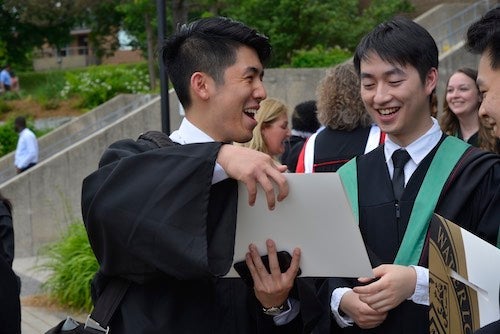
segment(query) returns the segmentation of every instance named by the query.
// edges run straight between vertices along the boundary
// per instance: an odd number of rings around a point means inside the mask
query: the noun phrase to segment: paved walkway
[[[55,311],[51,309],[40,307],[23,305],[23,299],[29,296],[40,294],[42,293],[40,286],[48,276],[48,273],[36,268],[43,260],[33,257],[25,258],[14,259],[13,268],[16,273],[20,276],[21,280],[21,331],[22,334],[39,334],[44,333],[65,318],[71,312],[67,311]],[[82,315],[70,314],[79,320],[82,320]]]

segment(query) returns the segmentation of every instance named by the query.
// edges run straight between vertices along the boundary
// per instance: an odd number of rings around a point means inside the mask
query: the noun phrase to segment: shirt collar
[[[209,136],[193,124],[185,117],[184,117],[178,130],[175,131],[170,135],[170,139],[175,142],[183,145],[186,144],[199,143],[214,142],[214,140]]]
[[[439,125],[437,120],[434,118],[432,118],[433,125],[425,134],[404,148],[409,154],[414,163],[418,165],[427,155],[438,143],[442,136],[442,132]],[[387,135],[384,147],[384,151],[386,162],[388,162],[395,150],[396,150],[402,147],[392,141]]]

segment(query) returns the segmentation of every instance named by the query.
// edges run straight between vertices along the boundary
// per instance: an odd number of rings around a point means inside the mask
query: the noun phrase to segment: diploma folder
[[[302,271],[302,277],[373,277],[373,273],[364,243],[338,173],[295,174],[289,172],[286,176],[289,187],[289,195],[282,201],[277,203],[274,210],[268,209],[265,193],[259,185],[255,206],[249,206],[247,187],[241,181],[238,186],[238,210],[233,263],[243,261],[251,243],[256,245],[261,256],[267,254],[266,239],[274,239],[278,251],[286,250],[292,255],[294,247],[299,247],[301,251],[300,267]],[[233,266],[226,277],[239,277]]]
[[[430,223],[429,236],[429,269],[430,309],[429,313],[430,323],[430,333],[441,334],[464,334],[471,333],[481,327],[500,319],[499,295],[500,277],[500,249],[499,249],[439,215],[434,214]]]

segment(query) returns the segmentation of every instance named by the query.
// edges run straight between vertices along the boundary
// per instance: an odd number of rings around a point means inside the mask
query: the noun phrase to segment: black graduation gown
[[[291,172],[295,172],[297,164],[298,158],[305,142],[306,138],[298,136],[291,136],[285,144],[285,150],[281,157],[281,163],[287,165],[288,171]]]
[[[118,276],[130,279],[132,283],[110,325],[112,332],[121,334],[162,333],[299,333],[302,326],[300,316],[286,326],[274,326],[272,317],[264,315],[252,291],[239,279],[217,279],[228,271],[232,263],[237,202],[237,182],[231,178],[211,186],[213,170],[221,143],[178,145],[153,150],[133,155],[129,152],[142,152],[144,147],[130,139],[113,144],[104,154],[99,169],[84,180],[82,194],[82,212],[92,247],[100,264],[100,270],[93,283],[94,298],[100,294],[110,276]]]
[[[1,280],[0,289],[0,334],[17,334],[21,333],[21,323],[20,290],[19,279],[12,269],[9,263],[2,257],[0,257],[0,282]]]
[[[359,224],[373,267],[385,263],[393,263],[404,235],[416,196],[439,145],[437,145],[422,161],[408,182],[400,202],[400,218],[396,218],[395,202],[390,178],[382,146],[369,153],[358,158]],[[470,147],[466,152],[458,167],[452,172],[440,196],[435,212],[463,227],[491,243],[495,245],[499,227],[500,207],[500,160],[498,156]],[[389,313],[385,321],[375,329],[363,330],[355,325],[341,330],[332,318],[333,327],[340,333],[383,333],[387,334],[398,333],[404,334],[421,333],[429,333],[428,307],[405,301]],[[358,283],[353,279],[331,279],[330,289],[343,286],[351,287]],[[425,246],[419,265],[427,267],[428,261],[428,251]]]
[[[11,213],[8,209],[4,202],[0,201],[0,256],[4,258],[11,267],[14,257],[14,234],[12,218]]]
[[[343,165],[354,157],[364,154],[371,127],[363,128],[359,127],[351,131],[334,130],[328,127],[327,127],[316,136],[314,158],[314,172],[335,172]]]
[[[474,334],[496,334],[500,333],[500,320],[498,320],[494,322],[489,324],[489,325],[483,327],[474,332]]]

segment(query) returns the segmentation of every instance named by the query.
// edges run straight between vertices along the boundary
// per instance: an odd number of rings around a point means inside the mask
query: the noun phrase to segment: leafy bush
[[[143,93],[149,91],[149,78],[147,72],[144,67],[104,66],[98,66],[94,67],[90,67],[84,72],[66,72],[66,83],[61,92],[61,97],[66,98],[71,95],[79,95],[82,99],[82,107],[89,108],[93,108],[105,102],[120,93]]]
[[[90,292],[90,284],[92,279],[98,268],[98,264],[90,246],[86,232],[83,223],[79,222],[70,224],[60,240],[48,246],[42,250],[42,254],[48,258],[47,262],[43,263],[40,268],[51,272],[47,280],[43,285],[44,289],[61,304],[75,309],[89,312],[92,308],[92,304]]]
[[[17,100],[21,98],[21,96],[19,92],[12,91],[8,91],[3,93],[2,92],[1,99],[5,101]]]
[[[4,155],[10,152],[15,150],[18,138],[18,134],[14,131],[14,120],[15,119],[11,118],[4,123],[6,124],[0,125],[0,155]]]
[[[345,49],[338,47],[325,49],[322,45],[318,45],[310,50],[299,50],[295,52],[291,59],[291,67],[296,68],[330,67],[343,62],[351,57],[352,53]]]
[[[7,102],[2,99],[0,99],[0,114],[3,114],[11,111],[12,110],[12,106],[7,103]]]

